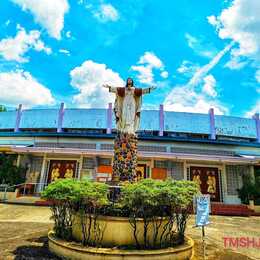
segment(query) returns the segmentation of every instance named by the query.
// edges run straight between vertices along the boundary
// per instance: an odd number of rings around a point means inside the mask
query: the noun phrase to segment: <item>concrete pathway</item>
[[[51,211],[48,207],[24,206],[16,205],[0,204],[0,260],[13,259],[58,259],[49,253],[47,246],[47,241],[46,237],[47,233],[52,227],[53,223],[50,219]],[[224,237],[240,238],[241,237],[255,238],[260,240],[260,217],[233,217],[211,216],[209,220],[213,223],[206,227],[206,252],[207,260],[239,260],[260,259],[260,248],[253,248],[252,246],[248,248],[240,247],[224,247]],[[187,228],[187,235],[191,236],[195,241],[195,259],[199,260],[203,259],[203,255],[201,237],[201,228],[193,228],[194,222],[194,216],[191,216]]]

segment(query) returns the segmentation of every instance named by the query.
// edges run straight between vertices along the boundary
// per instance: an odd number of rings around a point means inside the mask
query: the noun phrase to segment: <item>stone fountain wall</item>
[[[137,137],[135,134],[131,134],[118,132],[117,136],[115,137],[114,144],[114,149],[113,170],[112,181],[115,182],[123,181],[127,181],[132,182],[133,180],[134,182],[137,163]]]

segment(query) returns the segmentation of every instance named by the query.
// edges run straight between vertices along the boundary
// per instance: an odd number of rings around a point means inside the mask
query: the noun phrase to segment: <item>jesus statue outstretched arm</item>
[[[153,86],[151,87],[150,87],[142,89],[142,94],[148,94],[153,90],[157,88]]]
[[[107,84],[102,85],[104,86],[102,87],[110,89],[109,90],[109,92],[116,93],[117,93],[117,87],[113,87]]]

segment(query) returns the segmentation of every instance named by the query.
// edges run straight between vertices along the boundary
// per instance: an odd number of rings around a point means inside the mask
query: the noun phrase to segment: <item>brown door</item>
[[[48,176],[48,183],[49,183],[58,179],[67,178],[75,178],[76,169],[76,165],[77,161],[65,160],[51,160],[50,163],[49,171]]]
[[[193,166],[195,167],[190,167],[190,172],[191,180],[192,180],[199,184],[200,189],[202,194],[210,194],[211,198],[211,201],[220,201],[219,183],[219,179],[218,168],[206,167],[199,167]]]
[[[138,181],[143,179],[147,177],[146,174],[146,164],[138,164],[138,166],[136,168],[136,180]]]

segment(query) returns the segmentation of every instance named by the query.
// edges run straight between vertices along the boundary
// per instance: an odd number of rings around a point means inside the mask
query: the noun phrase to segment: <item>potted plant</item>
[[[66,243],[57,249],[58,242],[54,239],[61,239],[65,241],[74,241],[79,242],[84,246],[76,249],[82,251],[90,256],[94,252],[101,255],[106,259],[104,255],[109,255],[113,254],[124,255],[125,259],[130,255],[141,254],[146,260],[153,255],[159,255],[162,249],[163,254],[169,255],[179,253],[190,257],[192,253],[192,243],[184,236],[187,220],[192,209],[191,204],[194,196],[198,191],[197,185],[190,181],[176,181],[170,180],[162,181],[146,179],[136,183],[130,183],[121,187],[121,191],[117,201],[109,201],[109,185],[90,181],[60,180],[49,185],[42,194],[42,197],[52,201],[52,209],[54,221],[54,232],[49,237],[49,244],[52,251],[62,256],[71,255],[63,252],[64,248],[70,250]],[[185,249],[179,250],[178,246],[184,246]]]

